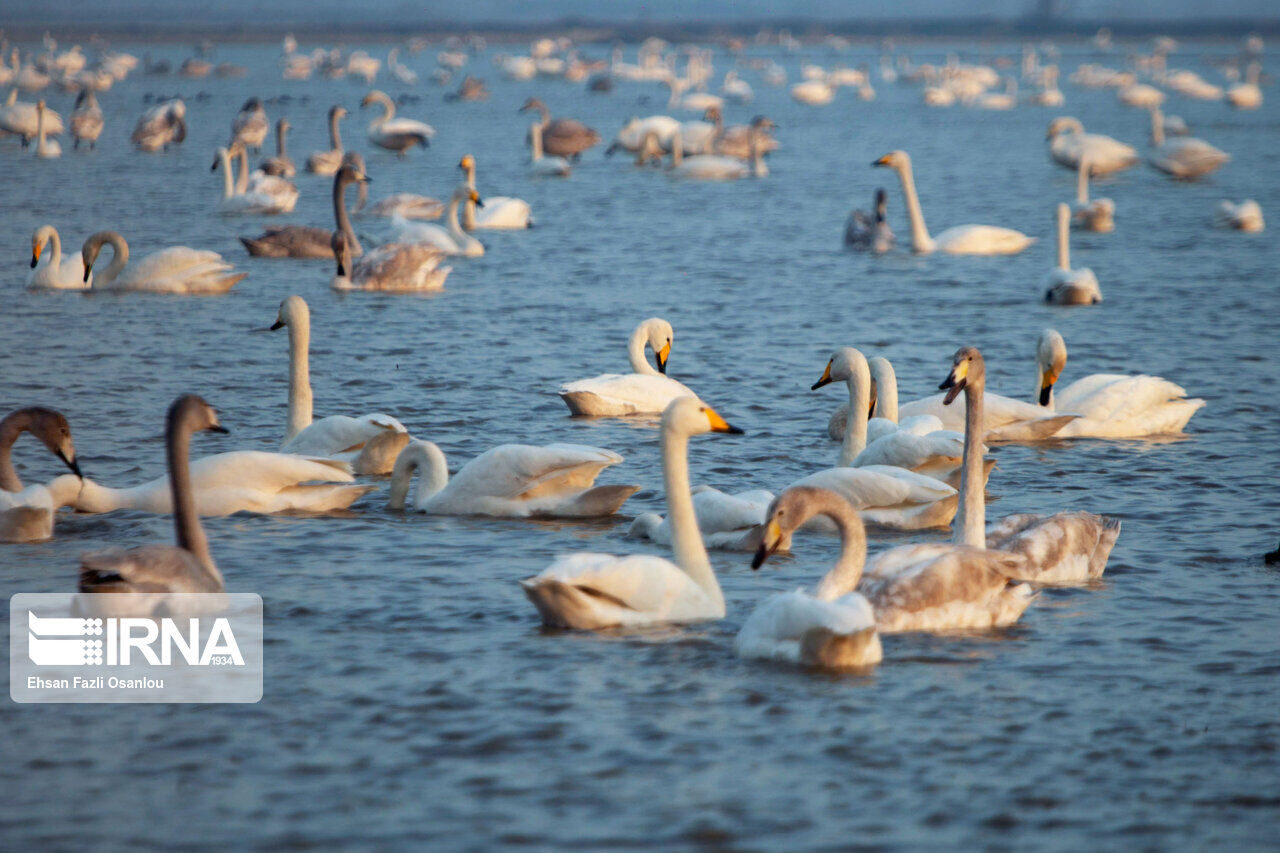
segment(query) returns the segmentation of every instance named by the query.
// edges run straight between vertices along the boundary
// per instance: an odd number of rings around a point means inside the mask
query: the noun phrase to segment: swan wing
[[[822,600],[802,590],[772,595],[759,605],[744,623],[734,642],[736,652],[740,657],[800,663],[803,655],[802,642],[810,632],[823,629],[838,635],[849,635],[875,628],[875,616],[870,604],[861,594],[854,592],[832,601]]]
[[[171,546],[152,545],[131,549],[114,549],[81,555],[79,589],[83,592],[97,593],[118,592],[187,592],[192,593],[222,590],[222,583],[208,572],[195,556],[183,549]]]
[[[1073,413],[1053,412],[1034,404],[996,394],[986,393],[984,397],[984,427],[988,431],[987,440],[1037,440],[1051,437],[1059,432],[1063,426],[1078,416]],[[932,415],[940,421],[945,429],[963,432],[965,424],[965,407],[961,405],[943,405],[944,394],[937,394],[907,403],[899,407],[902,420],[919,415]]]
[[[477,211],[477,227],[497,229],[502,228],[516,229],[529,227],[532,223],[531,208],[528,202],[518,198],[508,197],[485,197],[484,208]]]
[[[1191,415],[1203,405],[1203,400],[1187,400],[1185,389],[1163,378],[1145,375],[1128,376],[1111,374],[1094,374],[1073,382],[1057,398],[1057,405],[1062,409],[1080,413],[1081,418],[1066,425],[1060,434],[1066,436],[1126,437],[1180,432]]]
[[[932,478],[902,469],[885,466],[868,466],[864,467],[838,467],[821,470],[795,481],[789,487],[804,485],[829,489],[843,496],[857,509],[898,506],[905,504],[928,503],[955,495],[955,490],[946,484]]]
[[[444,283],[432,275],[445,256],[439,249],[424,244],[408,243],[394,243],[383,245],[371,250],[353,265],[351,279],[359,286],[369,289],[401,290],[422,289]]]
[[[405,118],[393,118],[377,125],[377,130],[386,135],[420,135],[431,139],[436,134],[433,127],[423,122]]]
[[[455,253],[461,250],[456,239],[446,228],[433,223],[411,222],[404,218],[400,213],[393,215],[394,242],[429,245],[447,253]]]
[[[353,482],[351,468],[346,463],[294,454],[258,451],[234,451],[203,457],[192,462],[190,467],[193,490],[198,491],[226,488],[247,488],[257,492],[273,493],[285,488],[308,482]]]
[[[358,450],[367,442],[388,431],[407,434],[405,427],[393,417],[379,413],[354,418],[340,415],[330,416],[316,421],[296,435],[281,448],[283,452],[308,456],[329,456],[334,454]]]
[[[962,225],[949,228],[937,235],[935,243],[938,250],[955,254],[973,254],[992,255],[1011,254],[1021,252],[1036,240],[1016,230],[997,226],[979,225]]]
[[[616,409],[622,413],[661,413],[672,400],[682,396],[697,396],[681,383],[663,375],[634,374],[608,374],[567,383],[558,393],[567,400],[584,396],[590,397],[600,405]],[[576,413],[593,414],[591,410],[584,405],[583,411]]]
[[[959,465],[963,452],[963,436],[956,440],[954,432],[942,431],[937,435],[933,434],[922,436],[900,430],[870,443],[853,461],[853,466],[880,465],[892,466],[911,470],[927,465],[951,462]]]
[[[574,606],[592,611],[589,615],[598,619],[593,625],[573,624],[569,627],[600,627],[668,621],[675,622],[715,617],[717,609],[703,590],[682,570],[669,560],[649,555],[618,556],[594,553],[581,553],[560,556],[543,572],[522,582],[527,594],[533,599],[547,620],[546,597],[541,603],[537,597],[540,592],[566,592],[573,597]],[[555,590],[556,584],[569,590]]]
[[[1101,577],[1121,528],[1119,520],[1084,512],[1064,512],[1049,516],[1021,514],[1008,517],[987,529],[987,548],[1021,555],[1023,562],[1012,575],[1016,578],[1043,584],[1063,584],[1080,583]]]
[[[579,492],[591,487],[601,470],[624,461],[621,456],[609,450],[584,445],[556,444],[541,446],[509,444],[492,448],[469,462],[450,480],[447,489],[451,499],[490,497],[527,501]]]

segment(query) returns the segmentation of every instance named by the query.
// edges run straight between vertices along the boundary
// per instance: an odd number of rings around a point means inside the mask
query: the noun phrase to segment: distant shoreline
[[[451,36],[474,34],[496,43],[517,43],[545,35],[568,35],[580,43],[638,42],[653,35],[674,42],[742,38],[749,44],[760,31],[787,32],[804,43],[816,43],[826,36],[839,36],[854,42],[878,41],[886,38],[936,40],[951,38],[1022,39],[1050,37],[1080,39],[1092,37],[1102,26],[1110,29],[1115,39],[1130,40],[1166,35],[1194,41],[1238,38],[1254,32],[1264,37],[1280,36],[1280,18],[1231,20],[1213,19],[1166,21],[1082,21],[1052,18],[995,19],[973,18],[866,21],[823,21],[805,18],[702,23],[663,21],[602,22],[571,19],[518,25],[490,23],[469,24],[432,22],[429,26],[415,26],[414,22],[380,21],[344,25],[340,30],[331,24],[310,25],[304,20],[257,23],[251,27],[236,19],[212,20],[195,23],[176,20],[162,21],[149,28],[122,21],[60,22],[0,21],[0,27],[11,41],[36,41],[47,30],[60,39],[84,40],[95,34],[108,38],[176,42],[207,38],[224,43],[263,43],[275,41],[290,33],[303,40],[332,42],[355,41],[399,41],[416,36],[437,42]]]

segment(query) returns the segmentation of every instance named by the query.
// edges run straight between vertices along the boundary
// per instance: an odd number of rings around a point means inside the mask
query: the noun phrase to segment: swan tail
[[[1122,524],[1118,518],[1101,517],[1102,527],[1099,533],[1097,545],[1090,558],[1089,577],[1095,579],[1102,576],[1106,568],[1110,554],[1121,532]]]
[[[633,408],[629,409],[624,405],[605,400],[598,395],[590,391],[577,391],[561,390],[560,395],[574,416],[616,416],[633,412]]]
[[[1080,416],[1073,414],[1063,414],[1026,421],[1021,421],[986,431],[985,442],[1013,441],[1034,441],[1052,438],[1069,423]]]
[[[390,474],[394,467],[395,461],[399,454],[410,441],[409,433],[389,429],[366,442],[353,462],[353,470],[357,475],[369,476]]]
[[[285,257],[289,254],[284,247],[274,242],[260,238],[242,237],[238,238],[251,256],[266,257]]]
[[[603,611],[624,606],[613,599],[556,579],[536,576],[519,581],[523,591],[538,611],[545,626],[556,628],[592,630],[618,625],[619,619],[610,617]]]
[[[823,669],[851,669],[874,665],[882,660],[882,647],[876,628],[872,626],[849,634],[839,633],[827,627],[809,629],[800,637],[800,661],[806,665]]]
[[[591,518],[609,516],[615,514],[632,494],[639,490],[639,485],[608,485],[594,487],[579,493],[569,502],[552,507],[548,514],[561,517]]]
[[[662,517],[655,513],[644,513],[635,518],[627,532],[626,537],[633,539],[654,539],[656,531],[663,521]]]
[[[319,513],[349,508],[352,503],[369,492],[380,487],[375,484],[308,484],[289,487],[280,491],[277,495],[272,512],[286,512]]]

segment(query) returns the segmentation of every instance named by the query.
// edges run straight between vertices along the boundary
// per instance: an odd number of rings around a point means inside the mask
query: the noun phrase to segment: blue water
[[[367,148],[358,83],[279,80],[275,46],[221,47],[217,59],[247,64],[247,78],[189,81],[138,72],[100,97],[108,126],[96,151],[47,163],[0,140],[7,238],[0,247],[0,410],[42,402],[66,412],[87,474],[112,486],[163,474],[162,413],[179,393],[198,392],[215,404],[231,434],[195,440],[196,453],[276,447],[285,425],[288,342],[261,329],[292,292],[309,300],[314,328],[310,355],[317,415],[386,411],[438,443],[456,468],[495,443],[575,441],[616,449],[627,460],[600,481],[643,484],[623,518],[580,524],[405,516],[385,509],[385,490],[330,518],[234,516],[205,523],[230,590],[260,593],[268,637],[265,697],[255,706],[6,706],[0,833],[8,847],[201,845],[678,848],[1271,846],[1279,823],[1280,577],[1261,563],[1278,538],[1275,231],[1245,235],[1212,227],[1219,199],[1256,198],[1268,214],[1280,211],[1275,143],[1280,96],[1255,113],[1171,96],[1166,108],[1235,158],[1219,173],[1195,185],[1171,182],[1144,165],[1093,185],[1118,205],[1113,235],[1073,234],[1073,261],[1098,273],[1105,304],[1088,310],[1045,307],[1040,281],[1053,264],[1052,204],[1074,197],[1075,174],[1051,164],[1044,128],[1055,114],[1145,148],[1146,114],[1119,107],[1110,91],[1080,91],[1064,78],[1081,61],[1121,62],[1068,45],[1062,62],[1067,107],[1006,112],[926,109],[917,88],[876,82],[877,100],[845,90],[819,110],[768,88],[749,72],[758,100],[727,117],[772,116],[783,146],[770,160],[771,176],[724,186],[678,183],[590,151],[567,182],[527,178],[517,108],[530,93],[608,136],[629,116],[665,112],[665,89],[624,83],[603,97],[562,81],[507,82],[481,56],[467,69],[488,79],[488,103],[446,104],[424,81],[401,111],[437,128],[433,146],[402,159]],[[723,622],[629,635],[545,633],[517,585],[560,553],[662,551],[623,537],[632,514],[663,508],[655,431],[650,424],[572,420],[555,393],[561,381],[625,369],[625,337],[645,317],[665,316],[677,330],[669,370],[748,434],[695,440],[690,455],[694,479],[726,489],[771,488],[835,462],[825,423],[843,395],[809,390],[835,346],[857,346],[895,362],[904,401],[932,392],[963,343],[986,353],[991,390],[1029,398],[1036,336],[1057,327],[1071,348],[1064,383],[1097,371],[1164,375],[1207,401],[1183,441],[1075,442],[996,448],[989,514],[1087,508],[1123,519],[1124,530],[1102,582],[1083,590],[1046,590],[1015,629],[965,638],[885,637],[885,662],[872,675],[829,677],[735,659],[730,640],[766,594],[811,582],[835,559],[832,538],[798,537],[794,555],[753,574],[747,555],[711,555],[730,604]],[[532,203],[538,227],[523,233],[484,233],[484,258],[458,261],[443,293],[422,297],[332,294],[329,263],[249,259],[236,240],[263,219],[215,215],[222,178],[209,162],[248,95],[290,96],[267,104],[272,120],[287,115],[293,159],[327,146],[324,113],[333,102],[353,115],[343,125],[348,147],[364,149],[376,198],[400,189],[448,196],[464,152],[478,158],[481,194],[519,195]],[[168,245],[214,248],[250,273],[226,298],[27,293],[29,233],[44,222],[58,227],[70,250],[100,227],[129,238],[135,258]],[[969,221],[1018,227],[1042,240],[1008,259],[846,254],[839,243],[847,210],[890,188],[890,216],[902,242],[908,235],[896,180],[867,164],[897,146],[911,151],[926,218],[934,232]],[[0,549],[0,591],[59,592],[74,587],[78,554],[106,546],[169,541],[169,520],[133,513],[60,517],[54,542]],[[185,145],[162,156],[130,150],[128,135],[149,94],[182,93],[191,134]],[[329,182],[300,174],[298,210],[276,221],[326,224]],[[878,50],[817,49],[777,57],[797,81],[801,62],[876,64]],[[1170,64],[1212,74],[1232,44],[1186,44]],[[25,437],[14,453],[29,482],[59,474],[58,463]],[[949,50],[1017,56],[1019,44],[907,46],[916,61],[940,61]],[[945,534],[874,538],[871,549]],[[407,60],[426,78],[433,52]],[[48,92],[52,107],[70,114],[70,97]]]

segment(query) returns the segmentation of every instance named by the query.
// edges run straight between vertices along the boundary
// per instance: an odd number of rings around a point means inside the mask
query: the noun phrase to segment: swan
[[[1155,168],[1175,178],[1186,180],[1199,178],[1216,170],[1230,160],[1230,155],[1202,140],[1191,137],[1180,137],[1166,141],[1163,126],[1163,115],[1157,107],[1151,110],[1151,130],[1153,146],[1150,161]]]
[[[363,192],[365,187],[361,185],[362,196],[356,208],[357,215],[383,217],[389,218],[398,216],[407,219],[421,219],[426,220],[439,219],[445,211],[445,204],[436,198],[408,192],[395,193],[366,207],[364,203]]]
[[[267,193],[254,191],[248,184],[247,176],[241,169],[241,178],[238,182],[233,176],[231,153],[227,148],[218,148],[210,171],[216,171],[220,165],[224,173],[224,185],[223,196],[218,205],[218,212],[224,215],[251,214],[273,214],[281,212],[292,207],[284,198],[274,196]],[[296,189],[292,200],[296,204]]]
[[[477,213],[476,204],[467,198],[463,211],[463,227],[469,231],[479,228],[486,229],[522,229],[531,227],[533,223],[530,205],[522,199],[512,197],[486,196],[484,202],[483,209]],[[467,186],[473,191],[477,190],[475,175],[476,171],[475,158],[468,153],[462,157],[458,167],[464,172]]]
[[[753,135],[753,150],[750,164],[735,157],[709,154],[698,154],[684,157],[681,135],[678,130],[674,135],[672,142],[670,174],[675,177],[694,180],[734,180],[750,176],[765,177],[768,173],[758,144],[757,137]]]
[[[1077,178],[1077,199],[1072,209],[1072,221],[1074,225],[1095,232],[1111,232],[1114,228],[1114,202],[1108,198],[1090,200],[1089,187],[1089,161],[1087,155],[1080,157]]]
[[[792,86],[790,92],[793,99],[800,103],[812,106],[821,106],[829,104],[834,98],[835,88],[823,79],[805,80]]]
[[[239,161],[240,171],[237,180],[237,193],[264,196],[272,201],[272,212],[288,213],[292,211],[296,205],[299,195],[297,187],[285,178],[267,173],[260,169],[250,172],[249,158],[247,148],[241,143],[237,143],[232,152]]]
[[[1219,222],[1229,227],[1246,232],[1261,232],[1265,227],[1262,209],[1258,203],[1250,198],[1238,204],[1225,200],[1220,203],[1217,212]]]
[[[671,325],[661,318],[654,317],[642,321],[631,334],[628,345],[628,357],[633,373],[624,375],[610,374],[568,382],[558,392],[574,416],[603,416],[650,415],[662,413],[672,401],[682,396],[696,396],[689,388],[665,375],[674,335]],[[646,346],[654,351],[658,369],[648,363],[645,353]]]
[[[1049,303],[1063,305],[1094,305],[1103,301],[1096,275],[1088,268],[1071,269],[1070,265],[1069,240],[1070,207],[1065,203],[1058,203],[1056,207],[1057,247],[1057,265],[1047,276],[1045,282],[1046,290],[1044,300]]]
[[[77,254],[68,258],[64,264],[60,237],[53,225],[45,225],[36,229],[32,237],[32,253],[31,266],[33,270],[28,280],[28,287],[34,289],[63,289],[82,290],[87,289],[92,278],[86,274],[81,256]],[[50,247],[48,261],[42,266],[38,266],[39,259],[46,245]]]
[[[105,269],[100,271],[93,283],[93,289],[176,294],[222,294],[247,276],[246,272],[238,272],[216,252],[185,247],[173,247],[150,254],[126,269],[130,257],[128,243],[115,231],[101,231],[90,236],[83,245],[81,252],[85,280],[89,278],[94,264],[104,243],[113,248],[112,262]]]
[[[173,99],[154,106],[145,112],[139,119],[131,135],[131,142],[141,151],[152,152],[166,149],[171,144],[182,143],[186,138],[185,104],[181,99]]]
[[[87,142],[91,150],[96,149],[96,142],[104,127],[103,113],[92,90],[83,89],[77,97],[74,109],[69,118],[69,127],[74,140],[74,147],[78,149],[81,142]]]
[[[467,74],[461,82],[457,91],[446,93],[444,99],[449,102],[466,101],[484,101],[490,97],[490,93],[484,80]],[[440,81],[442,85],[449,82],[448,78]]]
[[[867,360],[871,378],[871,391],[869,404],[867,442],[873,442],[900,429],[921,436],[944,429],[940,419],[931,415],[921,415],[899,420],[896,372],[888,360],[878,355]],[[830,417],[828,424],[828,435],[832,440],[842,441],[846,431],[849,402],[841,403]],[[950,432],[955,438],[962,439],[962,433]]]
[[[270,128],[268,118],[260,98],[254,97],[248,99],[232,121],[229,149],[240,145],[260,151]]]
[[[821,514],[836,524],[842,543],[838,562],[812,590],[800,589],[767,597],[747,618],[733,642],[739,657],[777,661],[825,669],[848,669],[874,666],[882,660],[883,652],[876,626],[876,616],[869,601],[856,590],[866,558],[866,531],[860,518],[844,499],[829,490],[798,486],[783,492],[766,514],[781,531],[780,521],[799,523]],[[757,570],[771,553],[762,543],[751,566]]]
[[[749,104],[754,100],[754,94],[752,88],[748,82],[740,78],[735,70],[731,70],[725,74],[721,89],[722,93],[727,99],[739,104]]]
[[[281,226],[268,226],[258,237],[238,237],[250,255],[264,257],[333,258],[332,230],[313,226],[285,225]],[[332,193],[333,211],[337,230],[344,234],[349,253],[357,257],[363,253],[363,248],[351,225],[345,203],[346,187],[354,182],[363,187],[369,180],[361,165],[347,164],[335,174]]]
[[[540,574],[521,581],[522,589],[541,615],[542,622],[548,626],[579,629],[640,626],[667,623],[687,623],[724,618],[725,602],[698,530],[690,492],[687,452],[689,436],[714,432],[740,434],[741,430],[728,424],[718,413],[695,398],[682,396],[672,401],[663,412],[661,423],[662,466],[669,515],[673,520],[675,562],[651,555],[616,556],[596,553],[581,553],[561,556]]]
[[[977,98],[973,105],[978,108],[992,110],[1010,110],[1017,106],[1017,79],[1009,75],[1006,79],[1006,91],[1002,93],[990,93],[984,94]]]
[[[288,155],[286,145],[286,134],[292,128],[286,118],[280,118],[276,125],[276,140],[277,154],[262,161],[259,168],[264,174],[284,178],[293,178],[296,174],[296,167],[293,161]]]
[[[397,419],[381,413],[366,414],[358,418],[340,415],[329,416],[313,422],[312,393],[309,377],[310,312],[307,304],[300,296],[292,295],[282,300],[272,331],[287,327],[290,347],[290,372],[287,428],[281,452],[312,456],[320,456],[352,463],[356,473],[363,475],[390,473],[394,465],[395,457],[409,440],[407,430]]]
[[[913,251],[921,254],[941,251],[954,254],[997,255],[1017,254],[1036,240],[1016,230],[996,226],[974,225],[955,226],[944,231],[932,239],[927,230],[915,187],[910,157],[905,151],[896,150],[874,161],[872,166],[887,166],[894,169],[901,180],[911,227]]]
[[[656,133],[663,152],[670,149],[672,136],[682,128],[681,123],[676,119],[662,114],[643,118],[632,117],[624,123],[613,141],[605,152],[606,156],[611,155],[618,149],[634,153],[639,152],[644,145],[650,133]]]
[[[80,491],[82,474],[77,462],[69,425],[61,413],[42,407],[27,407],[13,412],[0,421],[0,542],[11,543],[42,541],[52,538],[54,517],[59,508],[73,504]],[[38,484],[25,488],[11,460],[11,448],[23,432],[29,432],[74,473],[55,478],[46,485]]]
[[[895,242],[894,234],[886,219],[887,201],[887,192],[882,188],[878,188],[875,195],[873,211],[870,216],[861,210],[852,211],[846,225],[844,240],[846,246],[856,250],[883,253],[892,249]]]
[[[1261,106],[1263,98],[1258,82],[1260,71],[1260,64],[1256,61],[1250,63],[1246,71],[1246,78],[1244,82],[1232,86],[1225,92],[1225,99],[1230,106],[1237,109],[1252,110],[1257,109]]]
[[[1117,90],[1117,100],[1123,105],[1137,108],[1150,109],[1160,106],[1165,99],[1165,95],[1162,91],[1151,85],[1140,83],[1134,83]]]
[[[720,110],[708,110],[707,115],[713,122],[713,134],[709,144],[709,150],[701,153],[712,153],[747,160],[752,159],[752,147],[753,143],[757,146],[762,156],[778,149],[781,144],[770,134],[776,127],[775,123],[765,115],[756,115],[749,125],[736,125],[725,128]],[[687,141],[688,135],[684,125],[680,130]],[[701,152],[690,152],[688,142],[685,142],[685,154]]]
[[[596,477],[605,468],[624,461],[618,454],[596,447],[570,444],[532,445],[506,444],[493,448],[468,462],[451,478],[443,452],[432,442],[413,440],[398,455],[392,475],[389,507],[404,510],[415,473],[422,477],[410,506],[411,510],[436,514],[464,515],[469,514],[519,518],[541,517],[588,518],[612,516],[640,486],[593,486]]]
[[[168,478],[173,508],[176,546],[151,545],[127,550],[115,549],[82,555],[80,564],[78,590],[85,593],[215,593],[224,590],[223,577],[214,562],[196,510],[188,462],[190,439],[193,433],[204,430],[227,432],[219,423],[216,411],[200,397],[188,394],[180,397],[171,405],[166,416],[166,452],[169,471]]]
[[[392,75],[401,83],[407,86],[413,86],[417,84],[419,79],[417,73],[407,66],[399,63],[398,58],[399,48],[392,48],[388,54],[387,63]]]
[[[0,132],[7,132],[21,137],[21,143],[24,148],[37,136],[39,119],[37,106],[33,103],[17,101],[17,90],[13,89],[10,93],[4,105],[0,107]],[[45,120],[46,124],[45,131],[48,136],[60,135],[64,130],[62,119],[55,111],[46,109]]]
[[[1006,571],[1011,578],[1043,584],[1066,584],[1081,583],[1101,576],[1120,530],[1120,524],[1117,520],[1085,512],[1062,512],[1049,516],[1023,514],[1011,516],[985,530],[984,488],[978,470],[982,458],[980,435],[984,422],[985,361],[976,347],[961,347],[953,358],[951,371],[940,387],[946,391],[944,401],[948,406],[962,391],[965,396],[965,443],[960,506],[954,544],[978,549],[987,548],[989,553],[1007,552],[1022,558],[1019,564],[1009,566]],[[889,557],[887,553],[876,561],[881,564]],[[937,546],[915,546],[926,549]]]
[[[412,292],[441,290],[452,268],[438,266],[445,255],[436,248],[422,244],[389,243],[375,247],[354,263],[350,262],[345,239],[341,232],[334,232],[331,239],[332,248],[337,264],[336,274],[331,281],[331,287],[338,291],[361,290],[391,292]]]
[[[568,177],[571,173],[571,166],[570,161],[562,157],[544,155],[542,144],[542,127],[536,123],[530,127],[528,136],[530,147],[530,174],[536,177]]]
[[[307,171],[313,174],[326,176],[335,174],[342,165],[344,151],[340,133],[339,124],[341,118],[347,115],[347,110],[342,105],[335,105],[328,111],[329,130],[331,146],[330,150],[313,152],[308,158],[305,167]]]
[[[540,115],[539,124],[541,131],[543,149],[546,154],[556,157],[570,158],[576,161],[582,153],[600,143],[601,137],[598,132],[577,120],[564,118],[552,119],[548,107],[539,98],[528,98],[518,112],[536,110]]]
[[[1057,437],[1134,438],[1149,436],[1181,434],[1188,421],[1205,403],[1204,399],[1187,398],[1185,389],[1163,378],[1145,375],[1094,374],[1080,379],[1063,389],[1055,398],[1054,387],[1067,362],[1067,348],[1061,335],[1053,329],[1045,329],[1038,339],[1036,355],[1037,371],[1036,401],[1047,411],[1059,410],[1076,413],[1080,416],[1064,426]]]
[[[766,490],[753,490],[730,494],[705,485],[699,485],[691,489],[694,512],[706,548],[753,552],[759,544],[761,528],[767,509],[775,495]],[[658,513],[644,513],[635,518],[627,534],[628,538],[647,539],[669,547],[673,541],[672,525]]]
[[[476,192],[463,183],[456,188],[449,201],[445,216],[448,228],[432,223],[409,222],[401,216],[393,217],[392,223],[396,233],[396,241],[402,243],[414,243],[432,246],[451,256],[478,257],[485,253],[484,245],[478,239],[464,231],[459,223],[458,210],[461,201],[468,200],[483,209],[484,203]]]
[[[396,152],[398,156],[403,156],[408,149],[416,145],[427,147],[435,133],[434,129],[429,125],[413,119],[395,118],[395,106],[390,97],[379,90],[374,90],[365,96],[361,103],[361,107],[377,104],[382,107],[384,113],[368,126],[368,137],[371,143],[387,150]]]
[[[1137,150],[1108,136],[1097,134],[1086,134],[1082,122],[1072,117],[1057,117],[1049,124],[1046,139],[1050,144],[1050,156],[1053,161],[1067,168],[1078,169],[1081,156],[1087,157],[1091,176],[1095,177],[1110,174],[1130,167],[1141,161]]]
[[[36,103],[37,115],[37,135],[36,156],[45,159],[52,159],[60,157],[62,152],[60,144],[54,139],[46,138],[46,102],[42,99]]]

